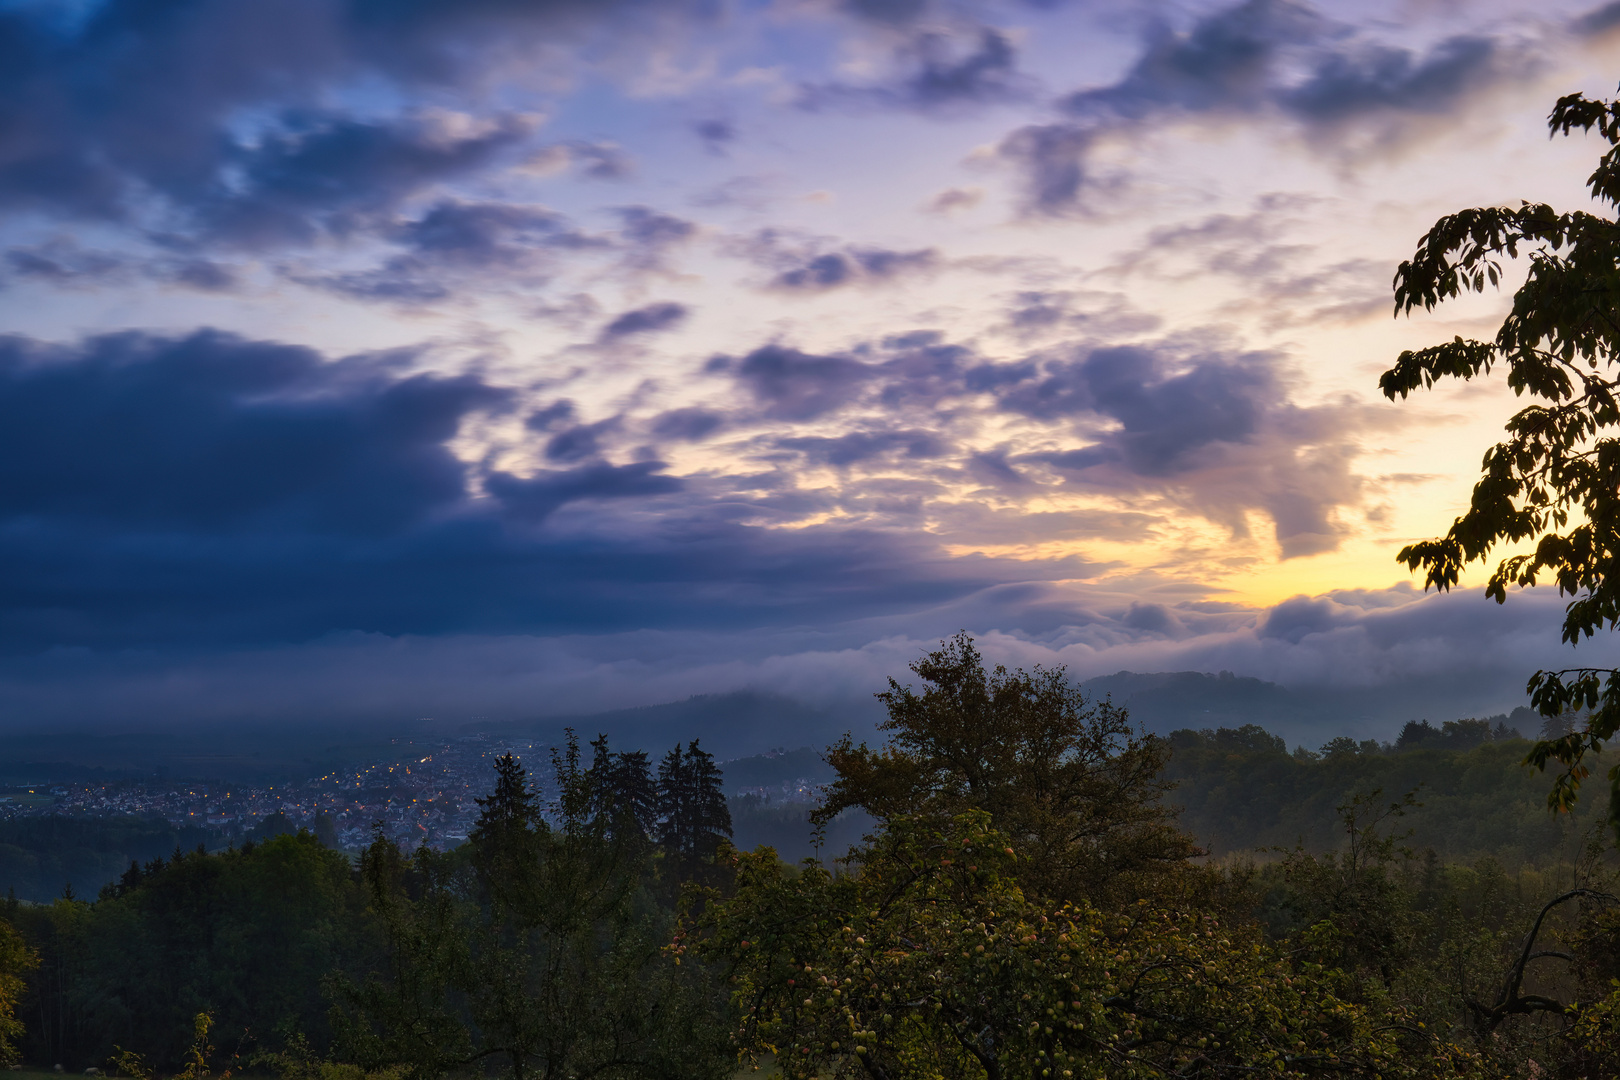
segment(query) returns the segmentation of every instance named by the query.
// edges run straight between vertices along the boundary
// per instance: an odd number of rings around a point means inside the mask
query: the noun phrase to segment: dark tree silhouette
[[[689,868],[713,857],[721,841],[732,836],[732,822],[722,786],[722,772],[715,766],[712,755],[700,749],[698,739],[688,744],[684,755],[678,743],[664,758],[659,768],[658,785],[660,817],[659,840],[664,849]]]
[[[593,753],[592,765],[587,773],[591,799],[590,811],[593,825],[614,837],[637,835],[650,839],[657,828],[660,809],[659,791],[651,773],[647,754],[643,751],[615,752],[610,750],[606,734],[591,742]]]

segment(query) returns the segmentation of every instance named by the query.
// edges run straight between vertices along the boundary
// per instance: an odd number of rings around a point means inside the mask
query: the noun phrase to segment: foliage
[[[684,876],[692,876],[703,865],[712,861],[722,842],[732,835],[733,828],[721,781],[721,774],[710,754],[701,750],[696,739],[688,744],[684,756],[679,745],[672,749],[659,765],[658,791],[662,814],[658,840],[670,856],[677,861]]]
[[[193,1019],[193,1039],[185,1054],[182,1067],[171,1080],[205,1080],[216,1075],[211,1071],[207,1060],[216,1048],[208,1041],[213,1022],[209,1013],[200,1012]],[[159,1080],[156,1070],[149,1068],[138,1053],[115,1046],[116,1053],[111,1062],[117,1074],[125,1074],[138,1080]],[[219,1080],[229,1080],[232,1070],[226,1069],[217,1074]]]
[[[656,833],[666,803],[652,776],[646,751],[611,752],[605,734],[591,742],[593,758],[588,778],[590,790],[590,813],[594,822],[599,820],[609,834],[631,836],[645,841]]]
[[[89,819],[60,816],[19,817],[0,822],[0,880],[23,900],[47,903],[60,896],[68,883],[81,895],[92,896],[105,885],[116,880],[133,860],[142,863],[169,855],[173,850],[190,850],[200,843],[215,843],[215,834],[199,827],[176,828],[161,819],[129,816]]]
[[[38,965],[38,957],[6,919],[0,919],[0,1067],[13,1067],[18,1058],[15,1040],[24,1030],[16,1015],[20,997],[25,985],[24,974]]]
[[[1167,787],[1160,776],[1168,750],[1161,740],[1134,732],[1124,711],[1106,702],[1092,703],[1058,670],[986,670],[971,638],[962,632],[910,666],[927,685],[921,696],[891,679],[889,691],[878,695],[890,714],[880,727],[892,740],[876,753],[846,736],[827,753],[837,776],[816,816],[824,822],[850,807],[861,807],[883,823],[918,814],[947,820],[967,810],[985,810],[1023,858],[1022,883],[1046,897],[1069,899],[1107,894],[1142,895],[1164,887],[1195,851],[1160,798]]]
[[[1462,339],[1401,354],[1379,384],[1391,400],[1446,378],[1472,379],[1503,363],[1509,388],[1532,401],[1506,423],[1508,438],[1487,450],[1469,507],[1443,537],[1410,545],[1399,552],[1399,560],[1426,573],[1426,584],[1449,590],[1470,561],[1487,562],[1499,546],[1535,545],[1499,560],[1485,591],[1501,603],[1510,587],[1527,587],[1549,578],[1569,600],[1561,634],[1570,644],[1620,623],[1620,579],[1610,575],[1620,544],[1620,375],[1616,372],[1620,302],[1620,222],[1585,211],[1559,213],[1544,203],[1519,206],[1469,209],[1439,219],[1394,277],[1397,314],[1501,283],[1501,259],[1528,255],[1528,277],[1515,294],[1511,310],[1490,342]],[[1578,668],[1534,673],[1529,684],[1533,704],[1548,717],[1579,707],[1594,710],[1583,730],[1537,744],[1530,757],[1539,767],[1556,760],[1565,768],[1549,797],[1553,806],[1568,809],[1587,770],[1582,758],[1620,730],[1620,670]],[[1609,145],[1587,183],[1594,200],[1612,207],[1620,204],[1620,102],[1594,101],[1577,94],[1559,98],[1548,120],[1553,134],[1595,130]],[[1611,770],[1611,816],[1620,827],[1620,767]]]
[[[370,1071],[351,1063],[336,1062],[318,1055],[300,1031],[289,1036],[285,1048],[277,1051],[259,1051],[248,1060],[250,1065],[270,1069],[282,1080],[401,1080],[405,1071],[396,1067]]]
[[[1301,847],[1317,855],[1335,849],[1345,837],[1338,807],[1374,789],[1395,794],[1415,790],[1424,809],[1403,820],[1413,831],[1409,844],[1419,851],[1432,850],[1443,863],[1466,862],[1490,855],[1513,868],[1572,864],[1581,856],[1581,836],[1595,809],[1583,802],[1570,815],[1547,812],[1545,780],[1521,764],[1532,744],[1522,740],[1489,741],[1467,750],[1429,748],[1426,741],[1411,749],[1390,753],[1375,743],[1365,747],[1344,736],[1330,741],[1318,752],[1286,752],[1275,737],[1252,725],[1240,729],[1180,730],[1167,736],[1173,752],[1162,776],[1176,784],[1166,799],[1181,810],[1180,825],[1215,855],[1224,857],[1264,849]]]
[[[1264,1072],[1274,1075],[1434,1076],[1467,1074],[1474,1059],[1457,1048],[1429,1038],[1389,1001],[1356,1004],[1342,996],[1341,974],[1312,963],[1296,964],[1267,945],[1252,926],[1227,925],[1211,913],[1167,908],[1142,899],[1109,914],[1083,903],[1051,905],[1028,898],[1015,882],[1019,857],[983,811],[968,811],[943,826],[929,819],[896,818],[855,858],[854,872],[836,876],[814,862],[793,874],[766,852],[740,856],[736,896],[710,911],[703,951],[728,962],[740,1022],[736,1039],[746,1056],[773,1055],[785,1076],[966,1077],[1084,1076],[1133,1077]]]
[[[319,980],[335,965],[360,962],[370,941],[347,859],[303,833],[220,854],[184,853],[153,862],[94,904],[62,899],[46,907],[20,907],[16,922],[43,958],[28,995],[30,1029],[24,1043],[29,1058],[80,1067],[104,1061],[117,1043],[166,1070],[180,1062],[193,1034],[193,1017],[205,1011],[244,1048],[292,1028],[324,1033],[326,1012]]]
[[[499,780],[466,847],[442,856],[424,848],[408,856],[380,837],[363,856],[361,874],[372,911],[380,921],[387,941],[385,969],[363,979],[341,978],[336,982],[339,1055],[371,1072],[393,1069],[424,1080],[500,1061],[513,1078],[724,1076],[724,1035],[705,971],[668,951],[669,914],[658,909],[646,887],[654,870],[645,838],[613,834],[619,819],[592,814],[597,778],[581,766],[574,739],[554,759],[559,796],[554,829],[541,817],[521,766],[508,755],[498,764]]]

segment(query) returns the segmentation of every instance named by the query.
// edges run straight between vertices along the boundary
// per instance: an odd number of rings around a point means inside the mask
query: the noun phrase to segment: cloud
[[[631,206],[618,209],[621,224],[620,237],[625,268],[639,272],[663,272],[667,270],[667,258],[698,235],[696,223],[643,206]]]
[[[730,121],[718,118],[711,118],[696,122],[691,126],[694,132],[710,153],[718,154],[723,153],[726,147],[739,136],[734,124]]]
[[[1297,598],[1272,609],[1136,600],[1105,591],[1026,580],[888,598],[899,616],[871,618],[868,608],[812,626],[775,623],[739,631],[719,625],[624,629],[607,624],[594,632],[444,633],[429,635],[335,634],[304,642],[215,648],[72,649],[42,655],[0,656],[0,708],[10,730],[86,728],[88,716],[105,726],[286,724],[303,716],[330,723],[398,724],[401,716],[434,716],[447,727],[468,722],[530,719],[684,700],[693,694],[762,689],[841,710],[852,727],[871,722],[861,703],[947,634],[967,627],[991,664],[1065,666],[1074,679],[1128,672],[1237,670],[1283,684],[1293,707],[1285,721],[1266,721],[1293,743],[1314,747],[1339,734],[1392,740],[1406,720],[1491,715],[1525,703],[1524,682],[1531,670],[1582,661],[1615,664],[1616,642],[1604,638],[1575,653],[1556,644],[1561,605],[1551,590],[1532,590],[1499,606],[1472,592],[1423,596],[1408,587]],[[1263,631],[1278,609],[1327,604],[1332,623],[1288,637]],[[904,569],[878,557],[870,570],[894,583],[906,580]],[[767,728],[743,753],[782,743],[782,732]],[[616,607],[631,596],[611,593],[603,599]],[[838,552],[861,560],[870,553],[843,547]],[[589,562],[568,567],[591,573]]]
[[[1291,399],[1292,377],[1284,358],[1274,353],[1225,351],[1193,340],[1169,339],[1115,347],[1068,343],[1013,360],[991,360],[930,330],[861,344],[844,353],[811,353],[776,342],[739,357],[716,356],[705,365],[709,373],[726,375],[750,404],[714,409],[736,430],[767,422],[816,425],[812,430],[764,435],[753,444],[756,461],[792,477],[796,462],[845,469],[875,465],[905,478],[840,483],[823,490],[844,512],[892,514],[911,519],[925,512],[948,523],[962,542],[1003,543],[1005,539],[967,541],[982,526],[958,504],[939,502],[947,474],[969,481],[996,499],[1015,501],[1061,493],[1135,502],[1146,496],[1161,521],[1190,513],[1223,527],[1236,539],[1248,538],[1256,521],[1265,520],[1284,559],[1335,550],[1350,530],[1346,512],[1362,507],[1369,490],[1354,468],[1363,437],[1380,422],[1371,410],[1339,400],[1302,406]],[[1028,518],[1022,543],[1072,534],[1080,522]],[[984,445],[984,432],[993,427],[1003,432],[994,446]]]
[[[1122,177],[1103,171],[1095,152],[1106,144],[1131,141],[1187,120],[1283,121],[1316,149],[1345,163],[1403,146],[1431,120],[1453,115],[1494,85],[1527,77],[1537,65],[1520,47],[1483,35],[1462,35],[1440,41],[1424,53],[1375,41],[1295,0],[1248,0],[1201,16],[1184,32],[1158,24],[1148,32],[1136,62],[1115,83],[1074,92],[1058,103],[1065,120],[1021,127],[1001,140],[995,153],[1024,174],[1026,211],[1040,216],[1085,213],[1089,196],[1119,185]]]
[[[1103,338],[1132,336],[1157,329],[1161,323],[1160,317],[1136,309],[1123,294],[1066,290],[1025,290],[1014,295],[1006,313],[1006,329],[1023,341],[1051,335],[1082,333]]]
[[[339,104],[359,99],[488,102],[482,90],[491,80],[536,66],[560,74],[573,48],[588,44],[598,58],[679,38],[711,20],[707,3],[476,0],[460,4],[399,4],[357,0],[309,0],[247,5],[221,0],[175,5],[109,0],[71,13],[50,5],[10,5],[0,15],[0,40],[6,41],[6,63],[0,66],[0,208],[36,210],[58,217],[130,223],[146,229],[223,237],[248,247],[301,242],[344,227],[352,216],[387,210],[424,187],[460,177],[526,145],[537,121],[524,115],[408,109],[397,115],[362,114]],[[627,159],[604,144],[580,144],[573,149],[585,171],[598,176],[624,175]]]
[[[622,313],[607,324],[599,335],[602,340],[611,340],[633,335],[659,332],[672,329],[684,321],[690,312],[685,305],[666,301],[648,305]]]
[[[57,238],[42,244],[15,248],[6,252],[4,258],[6,268],[13,277],[40,280],[59,287],[75,288],[96,287],[126,283],[132,277],[129,259],[107,252],[83,249],[69,238]]]
[[[620,426],[620,418],[614,417],[591,424],[581,424],[557,432],[547,442],[543,450],[548,461],[569,463],[600,458],[603,448],[603,436],[610,434]],[[666,482],[669,478],[653,478],[659,482]],[[534,417],[530,417],[530,427],[534,426]],[[508,484],[508,490],[518,490]],[[647,463],[638,463],[638,469]],[[615,472],[612,476],[621,475]]]
[[[1282,398],[1269,365],[1262,361],[1207,359],[1173,375],[1163,371],[1158,355],[1147,349],[1123,346],[1094,350],[1082,360],[1047,364],[1043,378],[1017,386],[1000,397],[1001,407],[1042,420],[1095,414],[1119,422],[1118,430],[1103,436],[1115,459],[1141,476],[1165,476],[1195,468],[1216,443],[1243,443],[1255,437],[1264,408]]]
[[[5,252],[3,264],[12,279],[44,284],[63,289],[97,289],[126,286],[140,279],[212,293],[226,293],[238,290],[240,283],[236,269],[203,257],[171,256],[148,257],[82,247],[70,236],[58,236],[41,243],[13,248]]]
[[[894,49],[894,74],[884,81],[865,84],[831,83],[803,87],[799,104],[810,109],[833,107],[873,107],[902,108],[925,112],[955,111],[966,107],[1028,98],[1034,90],[1033,80],[1017,71],[1017,52],[1009,36],[991,26],[974,27],[965,46],[957,35],[930,28],[909,35]]]
[[[739,385],[749,392],[769,418],[798,421],[809,420],[834,411],[853,400],[862,388],[876,374],[866,365],[849,357],[812,355],[782,345],[768,345],[756,349],[737,361],[722,357],[710,362],[710,370],[729,370]]]
[[[1587,34],[1596,36],[1605,35],[1620,26],[1620,2],[1612,2],[1598,7],[1576,18],[1571,25],[1571,29],[1577,34]]]
[[[921,522],[939,517],[939,476],[954,468],[1008,499],[1064,479],[1100,491],[1151,492],[1212,514],[1272,513],[1284,552],[1333,538],[1332,510],[1356,493],[1314,454],[1342,447],[1356,418],[1290,404],[1276,358],[1158,345],[996,365],[931,333],[901,334],[851,355],[806,353],[774,344],[716,366],[752,403],[585,421],[567,398],[534,407],[524,423],[545,466],[526,474],[451,452],[472,417],[516,409],[519,393],[476,377],[421,374],[409,353],[328,358],[310,349],[205,332],[177,338],[124,333],[55,346],[13,336],[0,342],[0,698],[38,722],[131,692],[98,716],[201,715],[204,687],[236,685],[216,718],[287,707],[317,686],[332,715],[364,720],[406,706],[382,672],[409,656],[412,688],[432,674],[483,703],[529,716],[522,695],[547,686],[590,706],[584,672],[643,670],[629,685],[645,698],[758,684],[807,688],[842,655],[845,672],[820,692],[851,692],[902,667],[932,638],[965,626],[984,634],[987,655],[1017,663],[1069,663],[1080,676],[1119,670],[1241,670],[1298,687],[1324,687],[1375,719],[1437,687],[1453,694],[1458,715],[1512,696],[1529,666],[1557,661],[1558,597],[1539,590],[1499,608],[1472,596],[1418,598],[1409,589],[1296,598],[1261,612],[1192,599],[1099,580],[1109,568],[1077,558],[1024,561],[944,554]],[[829,433],[775,434],[759,444],[780,461],[880,473],[845,492],[801,489],[785,475],[674,475],[660,460],[613,461],[614,440],[650,429],[668,440],[699,439],[753,418],[822,423],[842,409],[881,403],[887,393],[945,404],[935,424],[852,424]],[[960,505],[951,537],[977,530],[1028,539],[1032,529],[1139,539],[1156,526],[1152,513],[1077,515]],[[1050,454],[960,446],[947,415],[976,394],[1047,433],[1090,440]],[[457,663],[529,656],[479,689],[451,677]],[[702,662],[675,663],[682,634],[711,650]],[[273,670],[290,689],[242,694]],[[839,509],[861,524],[804,523]]]
[[[1083,445],[1018,454],[1011,463],[1041,463],[1083,488],[1158,491],[1241,536],[1248,534],[1247,514],[1256,510],[1269,516],[1284,559],[1335,549],[1344,533],[1337,512],[1360,503],[1363,486],[1350,469],[1363,419],[1355,411],[1333,406],[1301,407],[1289,402],[1276,357],[1265,354],[1182,354],[1176,347],[1164,345],[1097,347],[1072,360],[1049,360],[1037,366],[982,366],[968,372],[969,383],[994,393],[1000,409],[1049,424],[1064,422]]]
[[[526,420],[546,467],[525,474],[451,452],[470,417],[513,410],[519,395],[476,376],[414,373],[409,352],[329,359],[312,350],[206,331],[179,338],[120,333],[57,346],[11,336],[0,345],[0,653],[58,648],[222,648],[351,632],[391,634],[520,633],[678,625],[738,626],[870,615],[959,596],[1031,567],[945,558],[931,537],[877,527],[764,528],[758,520],[797,520],[824,503],[815,494],[718,478],[674,476],[654,458],[622,463],[610,458],[620,418],[583,422],[571,401],[553,400]],[[756,389],[767,414],[803,418],[834,406],[853,360],[760,349],[736,364],[738,379]],[[702,438],[728,419],[693,407],[662,415],[651,423],[667,437]],[[928,432],[906,432],[904,453],[930,453]],[[860,456],[854,440],[819,452]]]
[[[793,237],[768,228],[743,241],[730,244],[732,251],[767,269],[775,271],[766,288],[789,294],[813,294],[827,292],[851,285],[888,283],[909,276],[933,272],[944,264],[939,252],[934,247],[904,251],[871,246],[847,245],[830,251],[825,241]]]
[[[205,232],[232,243],[250,247],[309,242],[323,232],[342,236],[368,223],[369,217],[390,212],[407,198],[438,182],[466,175],[490,164],[497,156],[525,142],[536,126],[531,117],[513,114],[476,118],[463,114],[423,110],[395,120],[370,123],[328,113],[292,114],[249,146],[239,146],[228,156],[229,184],[216,179],[197,191],[193,214]]]
[[[719,431],[726,425],[726,418],[720,413],[700,407],[687,407],[667,411],[660,414],[651,421],[650,427],[654,435],[661,439],[685,442],[698,442]]]
[[[924,208],[929,212],[948,216],[973,209],[981,203],[984,197],[984,190],[978,187],[958,188],[953,187],[940,192],[928,201]]]
[[[612,240],[580,231],[562,215],[536,205],[445,200],[434,203],[415,219],[391,219],[377,224],[373,235],[402,250],[371,269],[334,272],[298,267],[285,270],[288,277],[303,284],[367,301],[418,303],[447,299],[459,289],[475,284],[484,289],[541,284],[554,272],[559,254],[612,250]]]
[[[1222,275],[1242,284],[1242,297],[1226,303],[1224,311],[1255,311],[1268,328],[1299,325],[1329,325],[1388,315],[1387,267],[1364,258],[1341,259],[1324,265],[1320,252],[1309,245],[1287,242],[1283,239],[1294,227],[1333,211],[1331,201],[1274,194],[1261,196],[1250,213],[1216,213],[1196,220],[1152,229],[1143,245],[1115,264],[1114,274],[1144,275],[1161,281],[1180,282]]]
[[[841,468],[896,457],[918,460],[940,458],[949,451],[938,433],[924,429],[904,429],[880,431],[853,431],[836,437],[818,436],[789,437],[778,440],[775,445],[802,453],[807,462]]]
[[[489,491],[500,499],[520,521],[540,522],[567,504],[583,500],[638,498],[679,492],[684,487],[680,479],[660,474],[665,464],[654,461],[619,466],[603,462],[596,462],[571,470],[541,472],[521,479],[502,472],[493,474],[486,483]],[[550,453],[558,439],[565,439],[582,429],[573,429],[558,436],[548,446],[548,456],[554,460],[572,461],[595,455],[594,433],[588,429],[587,443],[570,446],[561,453]]]
[[[391,360],[360,357],[329,363],[311,350],[205,331],[175,340],[130,333],[90,339],[80,348],[53,347],[14,337],[0,341],[0,438],[4,494],[0,516],[15,539],[59,522],[117,522],[123,528],[225,534],[262,527],[294,527],[327,533],[362,534],[401,530],[460,504],[465,499],[464,468],[444,446],[471,411],[506,408],[509,394],[472,378],[398,374]]]
[[[615,143],[576,140],[546,146],[527,157],[522,170],[544,176],[552,175],[573,167],[581,176],[601,180],[619,180],[633,175],[636,170],[634,160]]]

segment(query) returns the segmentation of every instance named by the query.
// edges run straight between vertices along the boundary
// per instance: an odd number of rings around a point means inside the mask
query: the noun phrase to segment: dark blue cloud
[[[655,271],[664,269],[665,260],[672,251],[693,239],[697,234],[697,227],[693,222],[642,206],[622,207],[618,212],[622,225],[619,238],[625,251],[624,262],[632,270]]]
[[[1060,214],[1080,209],[1083,189],[1101,185],[1091,169],[1088,154],[1099,138],[1100,129],[1072,123],[1026,125],[1009,134],[998,146],[998,154],[1023,172],[1026,187],[1025,200],[1027,209],[1044,214]]]
[[[886,282],[905,274],[935,269],[940,263],[939,253],[933,248],[905,251],[899,251],[877,248],[851,248],[846,250],[818,255],[781,271],[771,281],[770,288],[792,293],[818,293],[857,283]]]
[[[1040,378],[1019,382],[1000,396],[1001,408],[1040,420],[1091,415],[1117,421],[1117,428],[1100,436],[1099,446],[1083,451],[1083,456],[1051,459],[1072,466],[1089,455],[1097,461],[1117,460],[1141,476],[1163,476],[1199,467],[1203,450],[1215,443],[1246,443],[1258,434],[1266,412],[1283,403],[1284,396],[1266,361],[1206,358],[1177,373],[1165,373],[1156,352],[1141,347],[1096,349],[1080,360],[1047,364]]]
[[[575,405],[570,399],[560,399],[532,414],[525,421],[526,427],[535,431],[548,431],[560,423],[572,420],[576,413]]]
[[[599,461],[574,470],[537,473],[529,477],[519,478],[503,473],[493,474],[485,485],[520,521],[540,521],[569,503],[583,499],[618,499],[668,494],[681,491],[684,485],[678,478],[662,475],[664,463],[653,461],[619,466]],[[548,458],[569,461],[592,455],[595,450],[594,433],[587,429],[573,429],[574,433],[584,430],[588,449],[553,455],[548,444]],[[557,438],[566,438],[570,433],[564,433]]]
[[[738,134],[734,124],[724,119],[712,118],[697,122],[693,126],[693,131],[711,153],[722,153],[725,147],[735,140]]]
[[[251,146],[232,148],[224,164],[230,171],[191,194],[195,199],[195,213],[207,231],[229,241],[255,246],[310,241],[321,231],[342,235],[368,224],[369,217],[390,211],[408,197],[435,183],[467,175],[490,164],[497,156],[525,142],[535,126],[524,116],[503,116],[464,131],[431,113],[383,122],[365,122],[333,114],[291,115]]]
[[[1371,147],[1400,144],[1414,118],[1449,114],[1464,106],[1478,91],[1503,80],[1524,77],[1533,66],[1494,39],[1478,36],[1455,37],[1439,42],[1425,54],[1368,40],[1297,0],[1248,0],[1205,15],[1181,33],[1159,24],[1149,31],[1138,59],[1117,82],[1072,93],[1059,103],[1068,120],[1019,128],[1002,141],[998,152],[1026,174],[1026,209],[1042,215],[1084,211],[1086,192],[1113,183],[1096,168],[1091,153],[1102,138],[1131,136],[1183,118],[1210,115],[1259,118],[1280,116],[1294,122],[1312,143],[1332,153],[1342,151],[1345,132],[1359,125],[1372,129]]]
[[[682,304],[673,302],[659,302],[625,312],[608,323],[601,332],[601,339],[609,340],[636,334],[657,332],[677,327],[687,316],[690,310]]]
[[[572,227],[563,216],[540,207],[489,202],[469,203],[443,200],[429,208],[420,218],[397,225],[392,231],[394,238],[415,252],[432,258],[435,262],[486,269],[508,268],[525,264],[536,246],[573,250],[607,246],[603,240],[589,236]]]
[[[0,510],[7,525],[50,520],[121,523],[125,527],[231,534],[242,530],[294,528],[345,534],[395,532],[457,506],[465,499],[464,467],[444,447],[468,412],[506,407],[508,394],[470,377],[400,376],[382,361],[361,358],[329,364],[311,350],[203,332],[175,341],[128,333],[90,340],[81,350],[52,348],[14,337],[0,341]]]
[[[950,105],[958,102],[994,100],[1018,95],[1022,92],[1015,75],[1016,52],[1007,36],[993,28],[981,28],[975,48],[965,55],[954,55],[947,37],[937,34],[922,35],[914,45],[919,61],[919,70],[903,85],[903,93],[912,101],[925,107]]]
[[[1620,2],[1612,2],[1594,9],[1574,19],[1570,27],[1577,33],[1581,34],[1604,35],[1620,26]]]
[[[930,0],[841,0],[840,6],[851,14],[881,23],[899,24],[908,22],[931,10]]]
[[[372,269],[334,272],[289,271],[288,276],[301,283],[363,300],[391,303],[432,302],[450,297],[457,289],[470,284],[486,288],[543,283],[560,253],[612,249],[611,241],[582,232],[560,215],[533,205],[440,200],[415,219],[397,220],[376,227],[376,233],[404,249]]]
[[[1298,645],[1308,635],[1327,633],[1345,625],[1349,625],[1359,621],[1360,612],[1340,606],[1330,598],[1298,596],[1281,603],[1271,609],[1258,629],[1259,637],[1282,639]]]
[[[928,538],[912,532],[821,527],[778,531],[741,523],[815,512],[818,497],[768,479],[698,480],[671,476],[656,459],[619,464],[604,456],[617,419],[579,425],[566,401],[532,413],[527,425],[550,436],[551,465],[527,475],[461,459],[449,447],[470,415],[513,409],[516,395],[477,377],[412,373],[409,354],[328,359],[309,349],[202,332],[180,339],[121,333],[62,347],[14,337],[0,340],[0,649],[14,654],[58,646],[223,648],[248,643],[306,640],[345,631],[422,635],[527,633],[694,626],[728,628],[885,615],[959,598],[1000,581],[1027,579],[1029,567],[945,559]],[[769,414],[814,416],[863,380],[858,361],[777,348],[757,350],[732,366]],[[847,461],[875,451],[926,456],[938,448],[921,429],[802,450]],[[687,408],[652,421],[665,438],[699,438],[727,421],[717,414]]]
[[[617,429],[621,424],[616,417],[590,424],[570,427],[554,434],[547,442],[544,451],[546,458],[553,462],[576,462],[598,458],[603,450],[604,437]],[[529,422],[533,426],[534,416]]]
[[[885,458],[896,457],[918,460],[939,458],[949,452],[949,446],[938,433],[923,429],[902,429],[886,431],[857,431],[838,436],[809,436],[784,438],[776,441],[776,445],[799,452],[811,463],[841,467]]]
[[[855,85],[836,83],[805,87],[799,104],[812,109],[835,106],[901,108],[930,112],[953,111],[964,107],[1024,98],[1030,95],[1033,81],[1017,71],[1017,52],[1007,35],[993,27],[977,27],[964,47],[954,35],[928,29],[911,35],[895,50],[896,75],[880,83]]]
[[[967,473],[980,483],[998,490],[1014,490],[1029,485],[1032,481],[1008,461],[1004,450],[974,452],[969,457],[967,463]]]
[[[429,116],[364,117],[331,111],[343,90],[367,82],[408,100],[456,93],[485,79],[492,64],[531,45],[598,39],[605,47],[668,26],[697,26],[715,15],[708,1],[622,0],[470,0],[464,4],[429,0],[304,0],[298,3],[239,4],[232,0],[156,3],[147,0],[104,0],[73,19],[53,5],[9,5],[0,12],[0,208],[27,207],[70,216],[123,220],[151,217],[155,204],[171,230],[211,229],[248,244],[297,241],[483,164],[525,139],[534,125],[524,117],[507,116],[483,131],[433,125]],[[604,151],[585,161],[588,170],[622,176],[626,159]],[[248,116],[266,122],[259,131],[242,127]]]
[[[729,367],[736,381],[748,391],[769,417],[787,420],[809,420],[833,411],[852,401],[875,373],[868,365],[844,356],[818,356],[780,345],[768,345],[755,350],[734,363],[710,364],[714,370]]]
[[[727,419],[719,413],[699,407],[688,407],[668,411],[661,414],[652,421],[651,429],[658,438],[675,441],[695,442],[700,441],[724,427]]]
[[[1379,111],[1444,114],[1453,111],[1465,95],[1490,83],[1499,74],[1494,68],[1500,57],[1499,46],[1489,38],[1460,36],[1443,41],[1421,59],[1405,49],[1371,45],[1355,51],[1326,56],[1304,82],[1277,93],[1277,101],[1285,111],[1313,125],[1332,124]]]
[[[1071,95],[1063,103],[1064,110],[1074,116],[1144,120],[1170,109],[1195,112],[1261,108],[1270,101],[1277,75],[1275,65],[1289,47],[1318,42],[1333,28],[1309,6],[1289,0],[1247,0],[1199,19],[1186,33],[1176,33],[1163,26],[1153,27],[1140,57],[1116,84]]]
[[[11,279],[42,281],[58,288],[71,289],[126,285],[142,279],[204,292],[221,293],[232,292],[239,287],[238,275],[232,267],[200,256],[173,255],[151,258],[85,248],[66,238],[55,238],[43,243],[15,248],[5,252],[2,264]]]

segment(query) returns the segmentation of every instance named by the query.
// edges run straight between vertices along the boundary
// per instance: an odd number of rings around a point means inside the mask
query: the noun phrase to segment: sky
[[[864,699],[940,638],[965,628],[994,661],[1065,666],[1078,678],[1118,671],[1228,670],[1326,694],[1388,691],[1354,734],[1386,736],[1419,709],[1436,720],[1513,708],[1536,667],[1615,661],[1613,642],[1559,646],[1562,600],[1547,587],[1491,604],[1478,573],[1452,595],[1427,594],[1394,555],[1456,517],[1515,400],[1489,379],[1385,402],[1376,381],[1402,349],[1494,332],[1509,295],[1476,295],[1409,318],[1392,318],[1392,272],[1440,214],[1523,199],[1584,208],[1595,138],[1547,138],[1545,116],[1562,93],[1610,96],[1620,75],[1620,3],[1181,3],[1024,0],[5,0],[0,23],[0,730],[521,718],[636,706],[743,688],[826,704]]]

